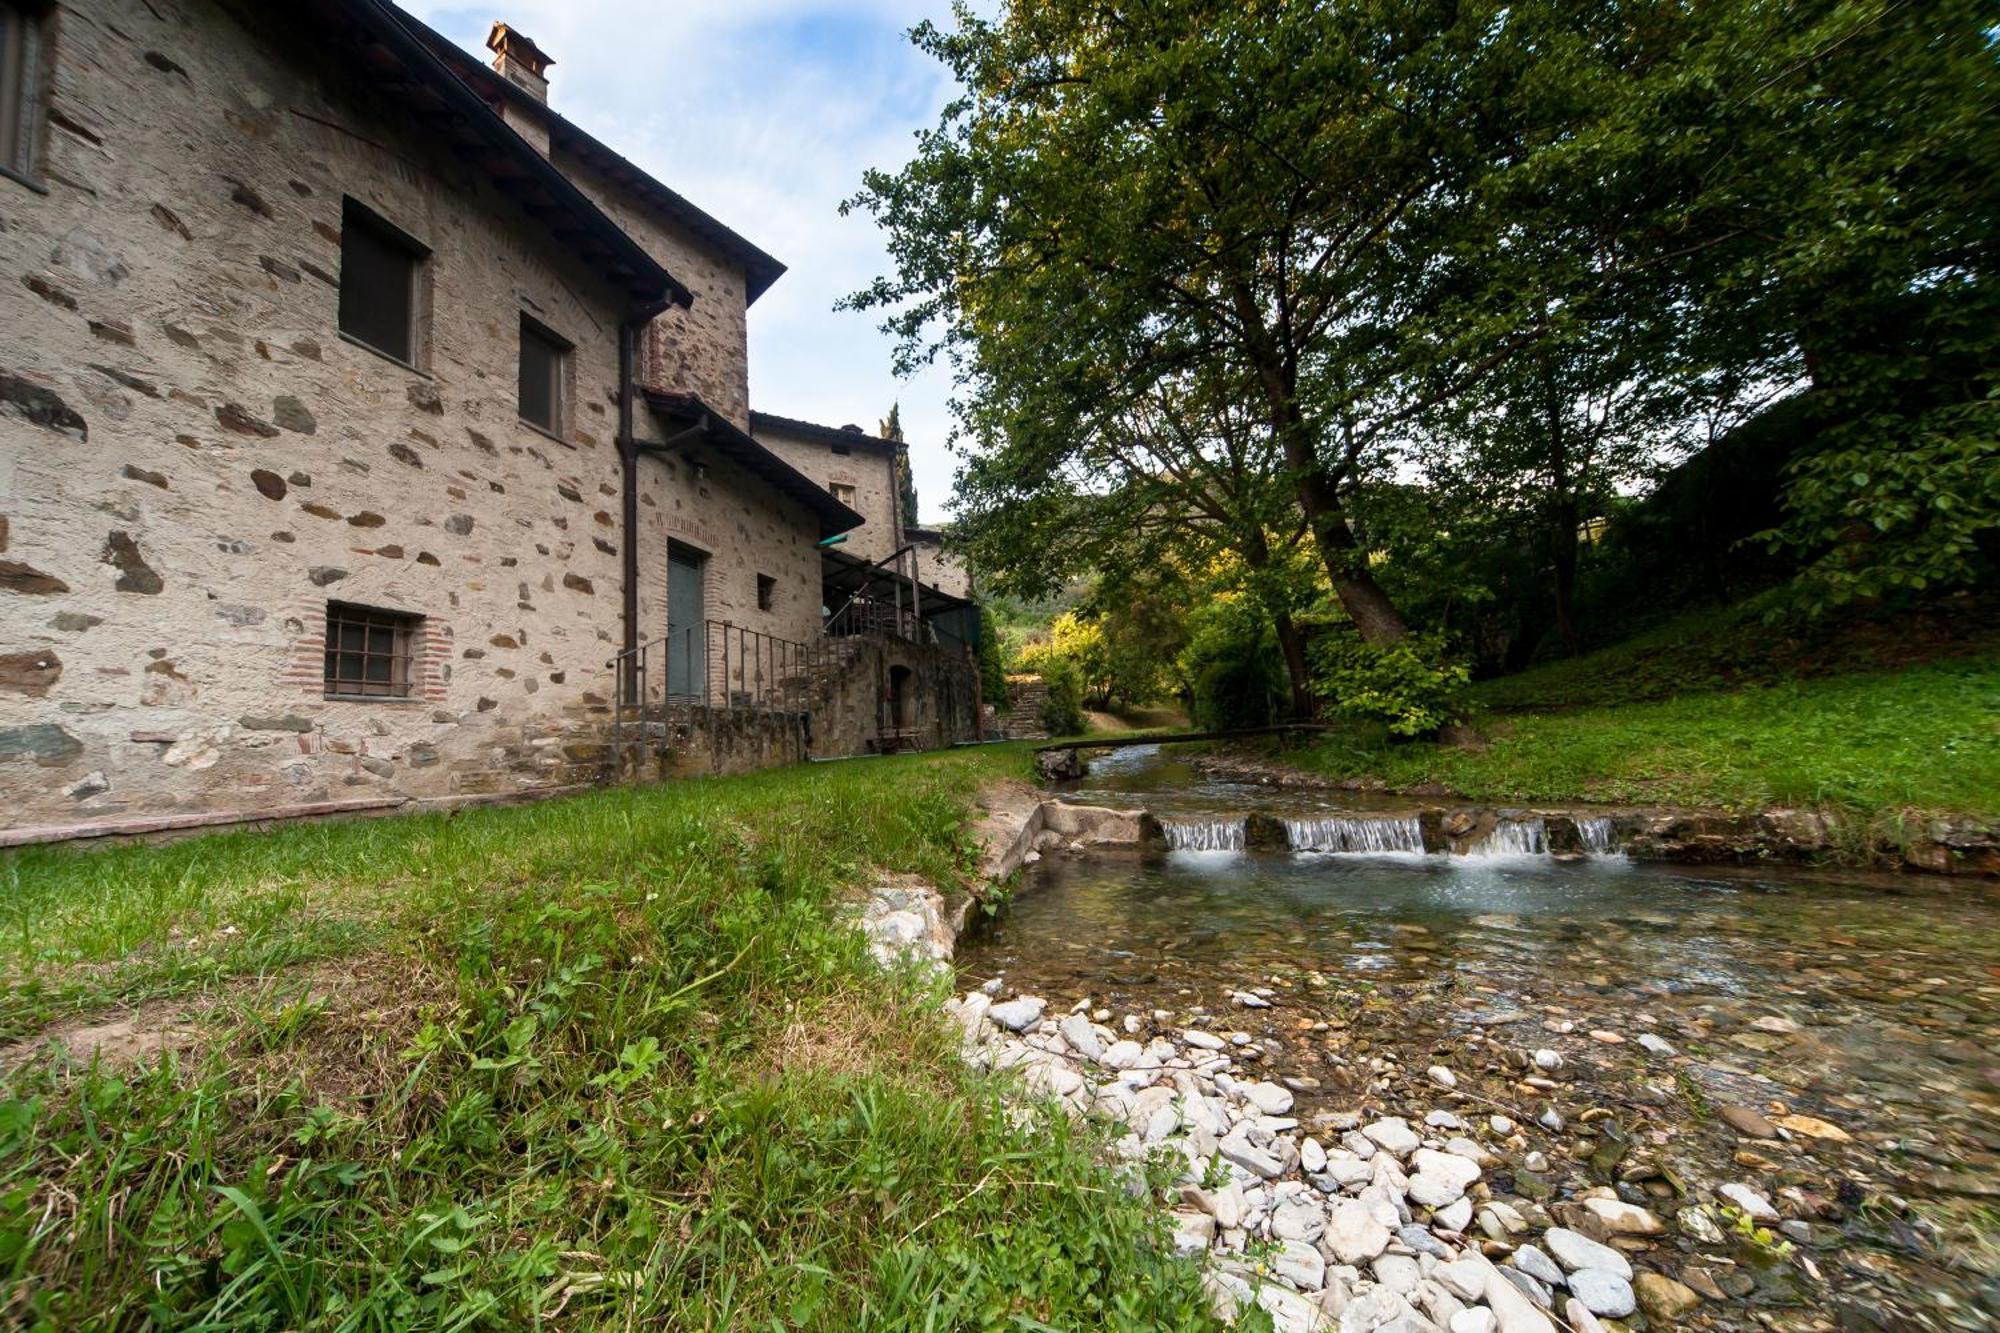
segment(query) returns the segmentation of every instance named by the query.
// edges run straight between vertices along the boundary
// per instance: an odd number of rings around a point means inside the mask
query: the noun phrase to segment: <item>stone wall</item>
[[[946,550],[940,537],[926,530],[916,530],[908,536],[917,547],[921,581],[953,596],[969,600],[973,598],[971,577],[963,559],[955,552]]]
[[[615,444],[618,298],[484,179],[441,151],[267,10],[255,35],[209,0],[77,0],[58,15],[45,196],[0,178],[0,650],[0,784],[16,826],[193,810],[271,810],[354,795],[455,796],[550,788],[598,778],[620,617],[619,460]],[[819,578],[810,519],[726,465],[642,460],[643,624],[664,631],[665,540],[672,535],[712,552],[708,613],[804,638],[818,627]],[[343,196],[355,197],[430,247],[431,313],[423,373],[344,340],[336,329]],[[320,631],[328,598],[423,615],[419,687],[409,700],[350,702],[323,698]],[[560,439],[518,422],[514,397],[519,312],[525,311],[574,341],[572,410]],[[741,361],[739,280],[735,315],[723,305],[706,359]],[[755,573],[779,579],[778,606],[755,612]],[[727,279],[672,260],[683,282],[725,290]]]
[[[855,496],[849,506],[864,517],[864,526],[851,531],[839,551],[870,563],[888,558],[898,548],[900,502],[896,483],[894,445],[858,432],[840,432],[855,436],[847,454],[835,454],[835,443],[822,436],[789,429],[761,415],[753,424],[756,439],[822,488],[837,483],[855,486]]]
[[[834,654],[816,683],[812,711],[812,752],[815,757],[859,755],[880,750],[885,732],[896,730],[889,710],[894,671],[907,671],[905,729],[913,732],[913,748],[938,749],[977,738],[977,667],[952,650],[880,636],[869,635],[831,641]]]

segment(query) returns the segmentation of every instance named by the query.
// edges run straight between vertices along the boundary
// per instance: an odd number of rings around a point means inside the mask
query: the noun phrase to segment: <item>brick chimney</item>
[[[503,78],[541,104],[546,105],[549,85],[546,71],[555,62],[542,51],[533,40],[503,22],[494,22],[486,44],[496,54],[491,66]],[[503,119],[545,157],[549,155],[549,130],[546,122],[540,115],[504,100],[500,109]]]

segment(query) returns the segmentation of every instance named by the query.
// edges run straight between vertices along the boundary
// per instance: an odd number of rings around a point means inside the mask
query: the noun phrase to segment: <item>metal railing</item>
[[[822,633],[826,638],[841,638],[865,635],[878,635],[925,643],[935,643],[935,630],[920,618],[911,606],[883,599],[855,596],[825,621]]]
[[[802,711],[807,707],[813,667],[817,659],[815,647],[726,622],[710,620],[696,626],[689,626],[620,654],[613,661],[620,710],[680,704],[771,711]]]

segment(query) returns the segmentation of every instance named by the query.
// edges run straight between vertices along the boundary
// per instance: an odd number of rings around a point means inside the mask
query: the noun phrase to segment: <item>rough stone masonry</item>
[[[264,8],[188,0],[74,0],[43,17],[44,69],[31,170],[0,177],[0,782],[10,827],[556,789],[598,777],[622,624],[618,332],[632,299],[606,261],[578,251],[575,218],[593,208],[622,225],[693,297],[660,313],[640,342],[644,384],[696,395],[740,430],[748,428],[745,305],[781,269],[711,218],[659,206],[660,186],[543,129],[536,145],[582,194],[558,208],[524,206],[518,177],[471,164],[372,61],[384,51],[332,20],[393,9],[359,0]],[[648,638],[665,633],[668,543],[701,551],[704,614],[793,640],[819,630],[818,525],[808,509],[730,461],[693,448],[640,459],[640,621]],[[397,360],[342,334],[343,219],[357,204],[421,248],[414,351]],[[331,602],[408,616],[407,691],[391,698],[328,697],[325,629]],[[524,317],[563,340],[561,415],[552,431],[522,421],[516,390]],[[660,442],[669,429],[641,408],[634,434]],[[517,98],[506,123],[534,141]]]

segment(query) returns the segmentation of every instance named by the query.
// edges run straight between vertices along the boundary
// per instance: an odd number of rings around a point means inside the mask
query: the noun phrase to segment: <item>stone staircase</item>
[[[1008,677],[1009,704],[997,717],[998,733],[1009,740],[1034,739],[1048,739],[1048,733],[1042,721],[1042,711],[1048,697],[1048,688],[1042,677],[1029,675]]]

